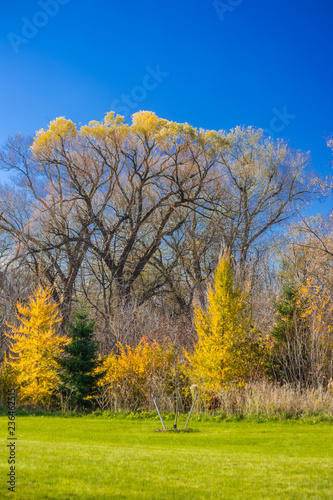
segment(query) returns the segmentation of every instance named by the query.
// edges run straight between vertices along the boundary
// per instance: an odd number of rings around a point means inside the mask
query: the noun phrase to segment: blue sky
[[[99,120],[111,109],[128,115],[141,109],[153,110],[161,117],[206,128],[227,129],[237,125],[251,125],[269,130],[273,136],[286,138],[294,148],[311,151],[314,168],[324,176],[332,172],[332,157],[324,138],[333,134],[333,71],[332,58],[333,36],[333,0],[222,0],[218,2],[191,0],[171,0],[162,3],[152,0],[119,2],[102,0],[28,0],[14,0],[0,5],[1,30],[0,35],[0,144],[12,133],[32,134],[57,116],[65,116],[78,123],[85,123],[93,119]]]

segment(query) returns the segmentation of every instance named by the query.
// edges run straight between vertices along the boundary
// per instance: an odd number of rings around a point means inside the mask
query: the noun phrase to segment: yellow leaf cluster
[[[328,331],[332,331],[333,327],[332,321],[333,313],[333,304],[331,303],[331,299],[328,293],[321,286],[314,283],[312,279],[307,279],[305,283],[299,287],[296,302],[297,306],[301,312],[302,318],[307,320],[312,330],[317,333],[321,330]]]
[[[131,130],[138,133],[149,134],[147,135],[153,134],[153,135],[159,132],[168,122],[167,120],[159,118],[155,113],[148,111],[139,111],[141,112],[134,113],[132,117],[132,121]]]
[[[119,137],[124,137],[128,134],[129,126],[124,123],[124,117],[116,114],[112,111],[105,114],[104,121],[99,122],[95,120],[90,121],[88,125],[83,125],[80,129],[80,137],[83,138],[87,137],[93,140],[103,139],[104,140],[111,136],[116,132]]]
[[[155,342],[150,343],[145,336],[136,347],[125,346],[120,343],[116,344],[119,350],[119,355],[111,353],[105,359],[102,365],[99,369],[101,372],[106,371],[105,376],[99,382],[99,386],[108,385],[122,385],[125,383],[131,386],[141,387],[146,382],[147,378],[161,372],[166,366],[170,366],[172,361],[172,349],[164,346]]]
[[[70,120],[68,120],[64,117],[59,117],[54,120],[50,122],[48,130],[40,129],[36,134],[32,147],[32,151],[35,153],[43,152],[44,149],[49,147],[62,140],[66,139],[75,138],[77,135],[77,130],[75,124]]]

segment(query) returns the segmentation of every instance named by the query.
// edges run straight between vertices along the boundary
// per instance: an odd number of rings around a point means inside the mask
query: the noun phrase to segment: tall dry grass
[[[282,419],[289,418],[301,418],[319,415],[333,417],[333,381],[327,388],[321,387],[315,389],[298,387],[289,385],[280,385],[265,381],[259,381],[249,384],[243,388],[232,387],[221,392],[210,399],[201,394],[195,406],[194,413],[203,413],[230,417],[234,416],[274,418]],[[154,387],[150,387],[145,399],[144,404],[139,406],[140,410],[150,411],[155,409],[151,396],[151,391],[155,395],[160,411],[175,412],[175,400],[174,395],[167,394],[161,384]],[[100,393],[98,400],[100,411],[116,411],[133,410],[132,405],[126,405],[126,401],[122,399],[122,404],[110,392]],[[180,398],[180,411],[184,413],[188,412],[191,402],[191,397]]]
[[[280,385],[264,381],[252,383],[243,388],[239,388],[233,387],[226,390],[217,395],[218,405],[214,410],[228,416],[236,415],[264,417],[270,418],[275,417],[285,418],[302,417],[321,414],[333,416],[333,382],[329,383],[327,388],[322,387],[316,388],[301,388],[300,386],[284,385]],[[206,408],[202,407],[201,410],[208,409],[207,403]]]

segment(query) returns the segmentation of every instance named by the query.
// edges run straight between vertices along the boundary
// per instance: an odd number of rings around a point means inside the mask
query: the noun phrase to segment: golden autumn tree
[[[21,401],[35,407],[39,405],[47,406],[50,402],[52,394],[59,384],[58,371],[58,365],[55,358],[61,354],[63,346],[68,343],[68,338],[57,335],[54,326],[61,321],[56,304],[51,304],[51,290],[39,287],[30,298],[27,305],[17,304],[19,327],[8,325],[13,332],[6,336],[11,339],[10,346],[11,353],[9,363],[15,373]]]
[[[242,386],[260,366],[260,355],[262,348],[255,338],[256,333],[251,321],[251,314],[247,300],[247,294],[242,292],[234,286],[234,279],[230,258],[226,256],[220,260],[215,272],[214,281],[214,287],[210,286],[208,294],[208,310],[206,311],[201,308],[195,309],[195,324],[198,336],[198,341],[192,354],[187,353],[192,379],[205,391],[218,391],[232,383]]]
[[[151,394],[157,386],[161,390],[169,384],[172,371],[172,367],[175,354],[173,345],[165,343],[159,345],[156,341],[150,342],[144,336],[136,347],[127,346],[118,343],[119,354],[110,353],[104,360],[102,366],[97,371],[97,373],[104,371],[105,375],[99,382],[100,387],[108,387],[110,395],[122,407],[136,409],[151,399]]]

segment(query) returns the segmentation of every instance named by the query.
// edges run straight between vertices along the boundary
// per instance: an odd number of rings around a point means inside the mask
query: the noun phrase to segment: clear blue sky
[[[130,114],[141,109],[153,110],[161,117],[206,128],[227,129],[237,125],[251,125],[271,130],[273,136],[288,139],[292,147],[311,151],[315,169],[325,175],[332,172],[331,155],[324,138],[333,134],[333,28],[333,0],[220,0],[220,10],[209,0],[170,0],[164,3],[153,0],[129,1],[85,0],[13,0],[0,5],[1,32],[0,41],[0,144],[9,135],[20,131],[30,135],[59,115],[80,123],[102,119],[105,113],[112,109]]]

